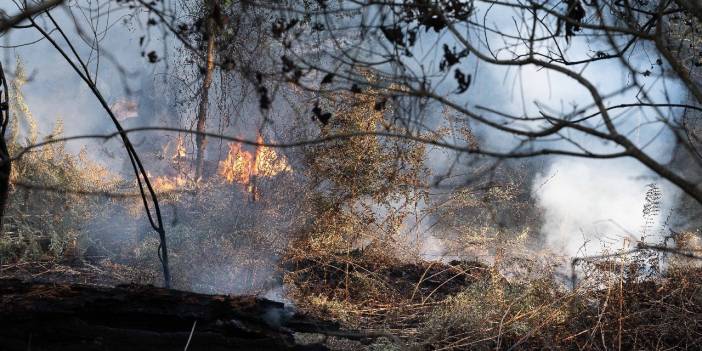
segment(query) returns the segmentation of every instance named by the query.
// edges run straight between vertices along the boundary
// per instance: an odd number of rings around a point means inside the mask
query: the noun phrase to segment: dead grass
[[[403,349],[462,350],[659,350],[699,348],[702,335],[702,267],[697,260],[649,252],[589,259],[578,264],[577,284],[559,274],[551,263],[509,256],[524,249],[535,220],[527,197],[519,196],[525,187],[518,181],[505,187],[488,187],[484,192],[458,192],[434,215],[451,219],[447,224],[456,232],[454,250],[492,247],[496,259],[490,264],[472,261],[428,262],[400,251],[400,230],[409,210],[390,211],[395,205],[387,199],[386,174],[376,177],[369,171],[358,179],[347,179],[347,172],[335,173],[341,153],[317,151],[326,157],[313,163],[339,190],[366,189],[342,198],[330,190],[293,193],[286,189],[303,188],[290,180],[274,178],[254,204],[230,185],[211,180],[198,185],[198,192],[163,198],[164,208],[171,209],[168,235],[176,288],[206,292],[258,293],[283,283],[294,305],[309,315],[339,321],[344,327],[389,336],[365,343],[329,338],[328,346],[338,349],[394,350]],[[161,282],[157,257],[158,240],[134,223],[142,205],[72,195],[13,189],[4,235],[0,241],[0,278],[15,277],[32,280],[110,285],[131,282],[150,284]],[[27,155],[15,167],[12,179],[78,190],[112,190],[122,183],[82,154],[75,157],[60,144]],[[38,140],[36,124],[20,98],[14,109],[21,112],[12,130],[27,124],[29,139],[24,143],[14,133],[11,150]],[[700,250],[699,235],[683,232],[674,238],[676,248],[692,251]],[[513,225],[500,232],[488,219],[511,213]],[[377,148],[374,162],[390,171],[394,158]],[[375,169],[357,160],[344,165],[349,169]],[[379,218],[370,203],[389,209],[385,218]],[[343,146],[361,154],[368,146],[362,143]],[[101,215],[111,224],[102,228],[93,227]],[[370,201],[367,194],[377,194],[379,186],[386,197]],[[124,214],[129,221],[128,228],[115,219]],[[493,214],[485,208],[486,203],[498,204]],[[107,239],[123,235],[110,246]],[[422,198],[408,191],[406,198]],[[62,133],[58,123],[53,136]],[[290,242],[287,233],[296,233]]]
[[[391,341],[392,347],[447,350],[540,350],[545,349],[588,350],[655,350],[696,348],[702,336],[702,269],[690,264],[666,266],[654,274],[650,268],[651,258],[659,253],[649,253],[594,260],[580,271],[580,278],[575,288],[569,287],[569,281],[547,270],[536,278],[532,272],[529,279],[508,279],[490,267],[476,263],[403,262],[389,257],[378,257],[381,253],[355,251],[351,254],[309,258],[294,257],[288,264],[290,271],[286,276],[291,295],[297,307],[316,316],[337,320],[347,328],[387,332],[400,337],[402,341]],[[356,345],[365,350],[373,347]]]

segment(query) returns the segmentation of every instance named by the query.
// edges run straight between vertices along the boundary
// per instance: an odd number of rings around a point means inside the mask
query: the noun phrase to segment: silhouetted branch
[[[101,105],[110,117],[117,130],[114,135],[120,137],[126,149],[142,195],[142,201],[146,211],[147,217],[152,227],[159,235],[160,242],[159,251],[159,258],[162,263],[164,275],[164,285],[169,288],[171,284],[171,278],[168,260],[168,253],[165,233],[165,229],[158,200],[148,175],[135,149],[114,113],[90,76],[88,70],[82,71],[78,66],[87,67],[75,50],[69,40],[61,30],[60,33],[71,49],[78,63],[77,65],[48,33],[30,17],[29,19],[33,25],[52,45],[71,66],[76,73],[90,89]],[[149,198],[153,203],[155,215],[155,219],[151,212],[149,204]],[[54,25],[58,26],[56,22],[52,21]],[[149,192],[149,197],[145,193]]]
[[[31,17],[51,9],[63,3],[65,0],[46,0],[35,5],[23,9],[20,13],[10,17],[0,18],[0,33],[3,33],[9,30],[13,27],[30,18]]]

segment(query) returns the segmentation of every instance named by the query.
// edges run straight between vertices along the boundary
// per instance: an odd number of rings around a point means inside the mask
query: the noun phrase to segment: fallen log
[[[114,287],[24,282],[16,279],[0,279],[0,350],[183,350],[188,343],[187,351],[208,350],[325,350],[322,344],[296,344],[295,333],[324,333],[338,330],[337,324],[313,319],[297,313],[281,303],[252,296],[222,296],[198,294],[149,286],[125,285]]]

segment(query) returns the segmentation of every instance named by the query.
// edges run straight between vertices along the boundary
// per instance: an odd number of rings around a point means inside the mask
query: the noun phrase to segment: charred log
[[[215,296],[191,293],[149,286],[124,285],[113,288],[63,284],[29,283],[13,279],[0,280],[0,344],[3,350],[166,350],[183,349],[190,338],[188,350],[322,350],[327,348],[319,344],[298,345],[293,334],[334,332],[339,328],[336,324],[315,320],[298,314],[287,308],[281,303],[251,296]]]

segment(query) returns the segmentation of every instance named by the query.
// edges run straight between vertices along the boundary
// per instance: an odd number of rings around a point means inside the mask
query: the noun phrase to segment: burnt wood
[[[226,296],[198,294],[149,286],[128,285],[113,287],[23,282],[15,279],[0,280],[0,350],[183,350],[195,323],[195,327],[188,350],[326,350],[321,344],[301,345],[295,343],[294,333],[332,332],[339,328],[336,324],[312,319],[298,314],[281,303],[252,296]]]

